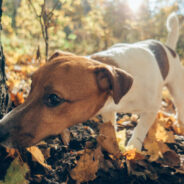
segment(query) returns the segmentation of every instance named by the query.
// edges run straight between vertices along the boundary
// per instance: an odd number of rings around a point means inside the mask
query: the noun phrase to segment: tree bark
[[[2,11],[2,0],[0,0],[0,119],[5,115],[7,111],[8,101],[9,100],[8,91],[6,83],[5,66],[5,58],[3,52],[3,48],[1,42],[1,35],[2,27],[1,23]]]

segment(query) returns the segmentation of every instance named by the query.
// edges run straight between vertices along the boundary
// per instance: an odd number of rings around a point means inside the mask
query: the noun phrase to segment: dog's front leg
[[[138,150],[139,151],[141,151],[142,147],[142,145],[146,136],[156,117],[157,111],[153,112],[149,112],[143,113],[140,115],[140,119],[137,126],[135,128],[133,132],[132,136],[129,141],[127,145],[128,146],[132,146]]]
[[[111,122],[114,127],[115,131],[117,131],[116,118],[116,112],[106,112],[108,113],[103,113],[102,115],[104,123],[105,122]]]

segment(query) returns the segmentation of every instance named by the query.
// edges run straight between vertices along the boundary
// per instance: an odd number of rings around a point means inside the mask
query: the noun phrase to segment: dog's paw
[[[141,151],[142,147],[142,142],[137,138],[131,138],[128,142],[127,147],[131,147],[136,148],[137,151]]]

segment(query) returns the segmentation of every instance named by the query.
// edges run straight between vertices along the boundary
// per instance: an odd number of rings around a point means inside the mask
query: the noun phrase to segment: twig
[[[46,8],[46,0],[44,0],[44,2],[41,6],[41,14],[39,15],[31,0],[28,0],[28,1],[36,16],[36,17],[38,20],[40,24],[41,28],[42,36],[44,40],[45,44],[45,57],[46,61],[48,61],[48,57],[49,43],[49,32],[48,34],[49,23],[53,15],[53,12],[57,6],[59,2],[59,0],[56,2],[51,11],[47,13]]]

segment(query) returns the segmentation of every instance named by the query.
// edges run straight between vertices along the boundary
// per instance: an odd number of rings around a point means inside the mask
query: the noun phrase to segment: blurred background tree
[[[8,100],[9,100],[8,96],[8,92],[6,83],[5,66],[5,59],[3,51],[3,49],[1,41],[1,36],[2,28],[1,24],[2,10],[2,0],[0,2],[0,119],[6,114],[8,106]]]
[[[183,47],[184,49],[184,28],[183,21],[184,5],[183,0],[174,1],[172,0],[138,0],[134,1],[130,0],[31,0],[32,3],[39,15],[41,13],[44,2],[47,12],[52,11],[52,15],[48,23],[49,47],[49,53],[53,52],[56,49],[60,49],[84,55],[92,53],[106,48],[117,42],[123,42],[130,43],[146,39],[156,39],[165,42],[167,35],[165,24],[167,17],[172,11],[176,11],[179,15],[181,31],[180,34],[180,38],[177,49],[181,57],[184,56]],[[3,5],[4,15],[3,13],[2,22],[4,29],[2,36],[2,40],[5,47],[5,53],[13,57],[23,54],[35,55],[38,50],[36,48],[41,48],[39,52],[44,56],[44,42],[41,29],[39,23],[36,19],[35,13],[28,0],[13,0],[6,0]]]

